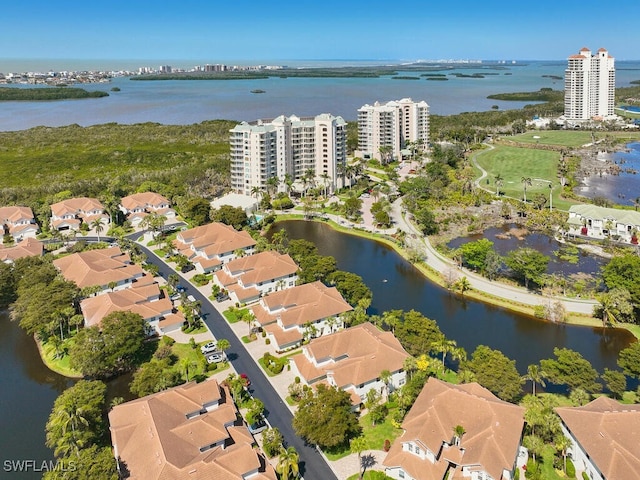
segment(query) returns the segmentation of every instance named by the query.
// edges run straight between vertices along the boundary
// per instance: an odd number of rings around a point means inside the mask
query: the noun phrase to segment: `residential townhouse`
[[[282,351],[300,346],[304,338],[314,338],[333,333],[345,326],[341,315],[354,309],[344,299],[335,287],[327,287],[321,281],[317,281],[272,293],[261,298],[258,304],[251,307],[252,312],[258,325],[264,328],[277,351]]]
[[[139,265],[133,264],[128,254],[121,251],[118,246],[105,249],[90,250],[62,257],[53,261],[54,265],[67,280],[75,282],[79,288],[92,287],[97,286],[101,288],[101,293],[111,290],[126,288],[143,277],[144,273]]]
[[[44,244],[38,240],[33,238],[26,238],[13,246],[9,247],[0,248],[0,262],[11,263],[20,258],[32,256],[42,256],[44,253]]]
[[[51,227],[55,230],[59,231],[72,230],[79,230],[82,223],[90,226],[97,218],[106,228],[110,221],[109,216],[105,213],[105,209],[101,202],[94,198],[80,197],[61,201],[51,205],[51,210],[52,214],[51,221]]]
[[[571,206],[569,210],[568,229],[568,234],[590,237],[597,239],[610,238],[625,243],[638,244],[638,236],[640,236],[640,212],[603,207],[587,204]]]
[[[194,265],[198,272],[205,273],[218,270],[225,264],[235,259],[241,251],[242,256],[253,254],[256,243],[247,231],[237,231],[231,226],[216,222],[183,231],[177,235],[174,245],[180,254],[185,255]]]
[[[297,273],[299,268],[290,256],[273,251],[265,251],[254,255],[237,258],[226,264],[213,275],[214,282],[220,287],[228,291],[231,299],[236,302],[244,304],[257,301],[260,297],[273,292],[295,286],[298,277]]]
[[[295,365],[305,383],[311,386],[322,381],[350,393],[352,402],[356,410],[366,399],[367,393],[373,389],[384,395],[402,386],[406,381],[406,373],[403,368],[404,360],[410,356],[391,332],[385,332],[370,323],[366,323],[312,340],[302,348],[302,353],[292,356]],[[390,372],[391,376],[386,385],[380,374],[386,370]]]
[[[159,335],[178,330],[183,324],[185,319],[181,313],[174,310],[172,301],[161,294],[158,284],[147,276],[140,281],[135,283],[129,288],[118,290],[87,298],[80,303],[80,307],[85,320],[85,327],[98,326],[104,317],[116,311],[129,311],[140,315],[149,325],[149,333],[153,332]],[[146,277],[151,282],[144,282]]]
[[[634,480],[640,476],[640,405],[622,404],[612,399],[602,396],[581,407],[559,407],[554,410],[560,416],[562,432],[570,442],[568,452],[573,461],[579,479],[584,471],[590,480]]]
[[[262,454],[239,414],[232,400],[228,387],[219,385],[214,379],[198,383],[192,382],[116,406],[108,414],[114,454],[121,471],[128,473],[128,478],[139,480],[203,480],[207,479],[242,480],[276,480],[275,471]]]
[[[161,195],[153,192],[144,192],[130,195],[122,198],[119,207],[133,227],[138,228],[145,217],[152,213],[166,217],[168,223],[176,218],[176,212],[172,207],[168,199]]]
[[[5,235],[10,235],[15,243],[27,238],[35,238],[40,228],[36,222],[31,208],[22,206],[8,206],[6,207],[0,207],[0,226],[2,229],[0,243],[3,243]]]
[[[527,453],[521,446],[524,424],[524,408],[502,401],[485,388],[476,383],[453,385],[431,377],[426,384],[402,423],[404,434],[395,440],[383,463],[386,475],[398,480],[513,480],[517,466],[526,464]],[[461,427],[464,432],[461,436],[456,435],[456,427]]]

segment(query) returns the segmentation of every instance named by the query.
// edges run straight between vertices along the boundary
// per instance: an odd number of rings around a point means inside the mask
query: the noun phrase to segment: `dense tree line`
[[[109,96],[108,92],[98,91],[90,91],[80,88],[57,87],[41,88],[16,88],[0,87],[0,101],[42,101],[53,100],[74,99],[99,98]]]

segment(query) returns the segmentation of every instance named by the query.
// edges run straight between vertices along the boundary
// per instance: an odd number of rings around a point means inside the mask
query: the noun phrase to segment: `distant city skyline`
[[[11,2],[3,6],[0,18],[0,49],[2,57],[9,59],[145,60],[165,64],[173,60],[220,63],[249,61],[350,59],[376,62],[448,59],[517,60],[561,60],[585,46],[593,50],[604,47],[618,60],[639,60],[637,47],[640,38],[632,5],[626,2],[611,2],[603,6],[594,0],[584,0],[577,6],[570,2],[541,0],[525,7],[494,0],[469,3],[371,0],[365,3],[328,0],[321,2],[287,2],[267,3],[249,0],[237,3],[188,0],[159,4],[145,0],[98,3],[69,0],[63,3],[34,0],[30,2]]]

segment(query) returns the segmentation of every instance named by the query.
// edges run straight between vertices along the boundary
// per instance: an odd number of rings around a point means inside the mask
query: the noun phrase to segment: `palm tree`
[[[405,372],[409,375],[409,378],[411,378],[412,373],[416,371],[417,369],[417,363],[415,357],[411,356],[407,356],[403,362],[403,368]]]
[[[189,372],[190,374],[190,369],[193,365],[192,361],[188,358],[183,358],[180,362],[180,367],[183,372],[185,377],[185,381],[188,382],[190,381]]]
[[[532,393],[535,398],[536,394],[536,384],[538,383],[543,387],[547,386],[544,380],[545,372],[541,370],[540,366],[536,364],[532,364],[527,367],[527,375],[523,376],[523,380],[528,380],[532,382]]]
[[[274,177],[269,177],[266,182],[267,189],[267,193],[272,194],[273,190],[277,190],[277,186],[279,185],[280,181],[278,177],[276,176],[272,176]]]
[[[222,351],[226,358],[226,353],[225,353],[231,346],[230,342],[226,339],[222,338],[217,341],[217,349],[221,351]]]
[[[79,455],[79,449],[84,446],[84,442],[79,438],[80,431],[83,427],[89,427],[89,422],[85,415],[89,412],[84,406],[77,406],[71,402],[54,410],[49,421],[52,431],[60,430],[61,434],[55,443],[51,435],[47,440],[47,445],[52,448],[56,448],[54,454],[59,455],[63,453],[67,454],[72,451]]]
[[[296,479],[299,478],[299,456],[295,448],[290,446],[286,450],[282,449],[279,456],[279,460],[276,466],[276,471],[282,480]]]
[[[354,452],[358,454],[359,480],[362,480],[365,472],[363,468],[364,466],[362,460],[362,453],[366,450],[367,444],[364,436],[360,436],[355,438],[350,441],[350,448],[351,452]]]
[[[262,189],[258,186],[253,186],[251,190],[251,195],[255,197],[258,202],[260,201],[259,196],[261,197],[262,195]]]
[[[459,291],[462,296],[465,292],[471,289],[471,285],[469,281],[466,276],[464,276],[458,280],[455,285]]]
[[[387,397],[388,399],[390,387],[389,389],[389,383],[392,377],[392,376],[391,372],[387,369],[385,369],[381,371],[380,376],[380,380],[383,382],[385,391],[386,399]]]
[[[327,172],[324,172],[321,176],[322,181],[323,183],[324,191],[324,195],[325,199],[327,197],[328,189],[328,182],[330,179],[330,178]]]
[[[563,471],[566,475],[566,458],[568,454],[568,450],[571,446],[571,443],[569,439],[563,435],[559,435],[556,439],[555,444],[556,449],[560,450],[563,458]]]
[[[98,238],[98,242],[100,242],[100,233],[104,230],[104,226],[102,222],[100,217],[99,217],[95,219],[90,223],[90,228],[94,229]]]
[[[456,425],[453,429],[454,439],[453,443],[458,446],[460,446],[461,441],[462,437],[466,432],[466,431],[462,425]]]
[[[445,335],[441,335],[438,340],[431,343],[431,349],[436,352],[442,353],[442,364],[444,368],[446,354],[454,350],[457,346],[456,340],[451,340],[447,339]]]
[[[495,177],[496,192],[496,196],[499,196],[500,190],[504,183],[504,178],[498,173]]]
[[[527,202],[526,196],[527,186],[532,186],[532,181],[530,177],[525,177],[524,175],[521,179],[523,186],[524,203],[526,204]]]

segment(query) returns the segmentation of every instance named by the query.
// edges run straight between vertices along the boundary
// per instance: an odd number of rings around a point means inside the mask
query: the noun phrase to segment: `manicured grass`
[[[384,441],[388,439],[391,443],[402,434],[402,429],[394,427],[391,422],[392,415],[396,408],[389,408],[389,413],[383,423],[375,425],[372,424],[369,414],[364,415],[360,417],[359,422],[362,428],[362,433],[366,442],[366,450],[383,450]],[[330,451],[323,451],[329,460],[334,461],[343,458],[351,453],[350,448],[344,450]]]
[[[74,340],[70,338],[65,340],[61,347],[62,354],[60,357],[56,357],[56,353],[53,347],[50,343],[37,341],[37,344],[40,351],[42,360],[49,369],[64,376],[74,378],[82,378],[82,373],[70,367],[70,357],[66,353]]]
[[[193,330],[189,331],[190,330],[184,330],[183,332],[188,335],[194,335],[208,332],[208,329],[206,325],[207,324],[201,323],[201,325],[197,328]]]
[[[557,169],[560,153],[553,151],[502,146],[497,146],[496,148],[483,152],[476,157],[477,163],[487,171],[488,177],[481,181],[481,186],[496,192],[495,176],[500,175],[503,179],[503,184],[500,190],[505,196],[523,200],[523,188],[522,177],[527,177],[531,179],[533,185],[527,186],[527,199],[530,203],[536,194],[544,194],[548,201],[549,191],[549,181],[553,183],[553,207],[565,210],[574,203],[560,198],[561,189],[557,177]]]
[[[267,367],[264,357],[259,357],[258,362],[267,376],[272,377],[279,375],[283,372],[278,373],[274,373],[269,369]],[[284,367],[282,371],[285,371],[288,361],[285,357],[285,359],[274,357],[277,360],[275,361],[279,361],[283,362]]]
[[[172,367],[176,371],[182,374],[184,373],[182,369],[182,363],[186,358],[190,363],[189,373],[190,381],[197,377],[207,377],[212,375],[229,367],[228,362],[222,362],[217,364],[216,370],[208,371],[206,369],[207,364],[200,350],[200,344],[198,344],[194,350],[190,344],[180,343],[174,343],[172,346],[172,352],[177,358],[177,360]]]
[[[242,320],[249,314],[248,308],[238,309],[234,307],[230,307],[230,308],[226,310],[223,314],[227,321],[232,324]]]
[[[549,130],[534,130],[518,135],[509,138],[509,140],[522,143],[527,143],[545,145],[550,145],[572,147],[578,147],[592,142],[591,131]],[[596,140],[602,138],[603,134],[597,134]]]
[[[385,480],[389,479],[392,480],[392,477],[387,476],[382,471],[366,470],[362,480]],[[350,480],[356,480],[359,478],[359,474],[355,474],[347,478]]]

